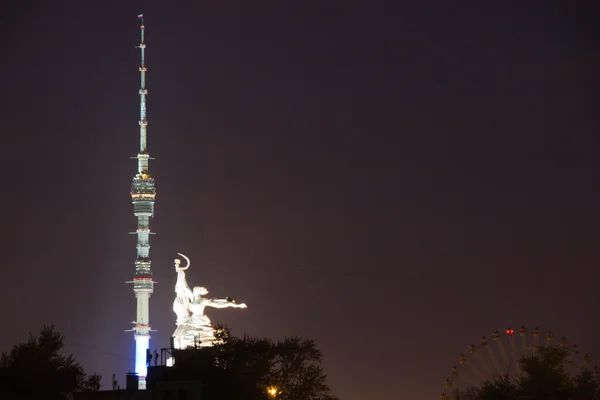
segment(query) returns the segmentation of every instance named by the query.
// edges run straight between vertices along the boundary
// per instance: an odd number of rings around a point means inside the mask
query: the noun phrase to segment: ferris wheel
[[[479,344],[472,344],[468,349],[467,353],[461,354],[458,360],[458,364],[452,366],[450,375],[444,382],[445,392],[440,396],[440,400],[456,400],[460,398],[460,394],[468,387],[480,387],[485,381],[492,381],[505,375],[512,381],[516,380],[521,374],[519,360],[523,357],[535,355],[540,346],[559,347],[567,351],[568,355],[564,364],[565,371],[572,375],[577,375],[584,369],[589,367],[589,356],[581,352],[577,345],[570,345],[564,337],[556,338],[552,331],[544,332],[537,327],[531,331],[524,326],[517,330],[509,328],[502,332],[496,330],[488,339],[485,335],[480,339]],[[594,374],[598,373],[597,365],[594,369]]]

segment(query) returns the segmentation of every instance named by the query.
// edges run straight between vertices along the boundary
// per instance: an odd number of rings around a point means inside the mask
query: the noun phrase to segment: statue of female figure
[[[189,259],[180,253],[180,255],[186,258],[187,263],[186,267],[180,267],[181,260],[177,259],[175,261],[175,269],[177,274],[177,278],[175,288],[176,297],[173,304],[173,309],[177,316],[176,325],[186,324],[190,322],[190,313],[189,306],[194,296],[187,283],[184,271],[189,268],[190,264]]]

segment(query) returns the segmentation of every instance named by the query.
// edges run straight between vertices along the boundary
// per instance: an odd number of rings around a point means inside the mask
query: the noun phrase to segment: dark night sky
[[[1,198],[0,350],[5,350],[51,322],[68,337],[69,348],[88,370],[121,377],[132,366],[133,338],[126,330],[135,316],[133,290],[123,282],[133,278],[136,224],[128,194],[138,146],[138,11],[146,14],[149,103],[149,148],[158,191],[151,256],[157,285],[150,305],[154,347],[165,347],[173,330],[173,259],[179,251],[191,256],[190,285],[206,285],[214,296],[229,295],[250,305],[247,310],[208,311],[212,320],[229,324],[237,334],[315,337],[323,350],[331,386],[343,400],[437,398],[450,367],[471,342],[506,326],[537,325],[573,340],[599,360],[597,228],[600,222],[598,181],[600,32],[593,24],[600,15],[594,1],[464,2],[456,9],[448,1],[348,2],[242,0],[92,2],[61,0],[50,2],[20,1],[2,12],[0,43],[0,125],[3,181]]]

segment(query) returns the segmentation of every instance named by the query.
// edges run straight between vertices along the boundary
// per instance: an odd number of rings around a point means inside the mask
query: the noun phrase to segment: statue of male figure
[[[211,328],[211,320],[203,313],[206,306],[217,308],[226,308],[230,307],[235,308],[247,308],[246,303],[238,304],[233,300],[228,298],[222,299],[211,299],[204,297],[208,294],[208,290],[204,287],[193,287],[193,299],[189,307],[192,313],[191,320],[191,326],[205,330],[202,328]]]

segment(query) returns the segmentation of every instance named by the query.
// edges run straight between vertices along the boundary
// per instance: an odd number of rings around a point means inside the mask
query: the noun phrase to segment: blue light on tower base
[[[145,378],[147,375],[147,352],[149,348],[149,342],[150,336],[136,335],[135,340],[135,373],[139,376],[140,382],[140,389],[145,389]],[[142,385],[142,380],[143,382],[143,388]]]

